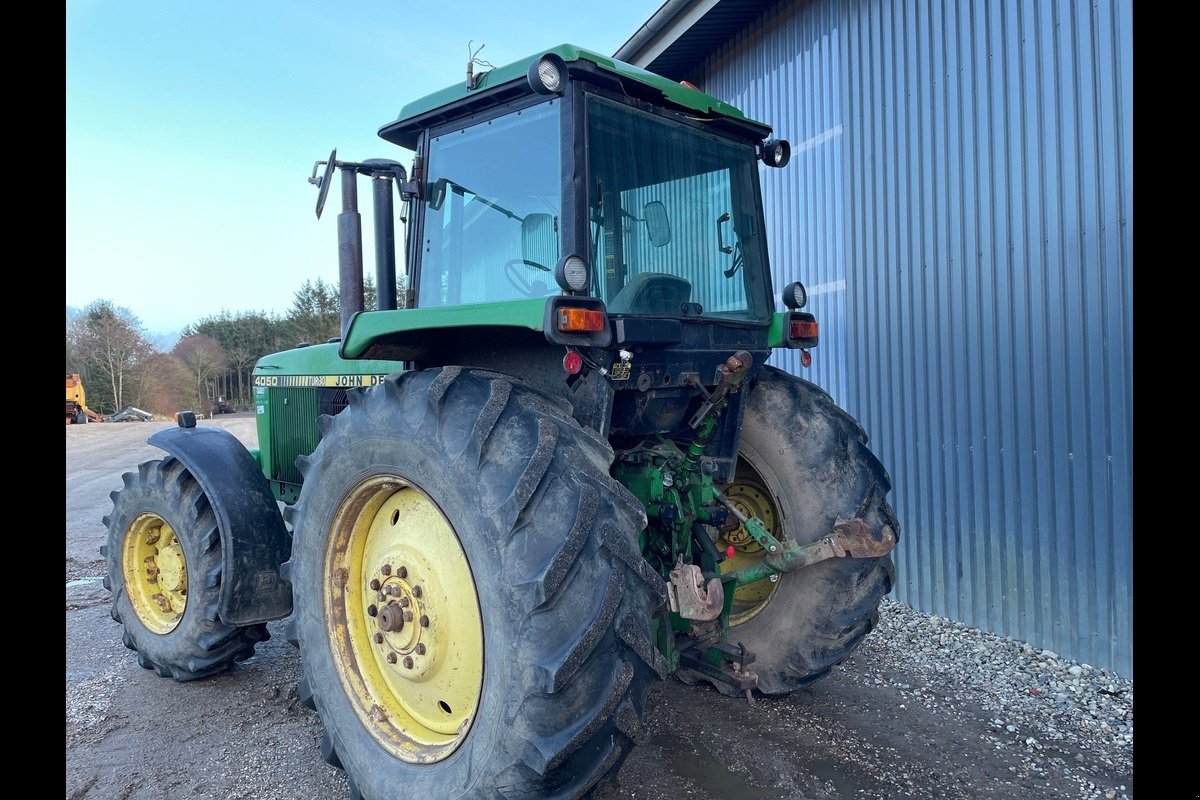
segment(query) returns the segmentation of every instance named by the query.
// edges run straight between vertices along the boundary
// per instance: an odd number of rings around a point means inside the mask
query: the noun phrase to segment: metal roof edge
[[[770,6],[788,0],[668,0],[614,53],[614,58],[675,80],[685,79],[690,71],[718,47],[735,35]]]
[[[614,54],[614,58],[644,68],[666,49],[676,42],[680,36],[690,28],[720,0],[667,0]],[[704,7],[700,13],[696,13],[698,5]]]

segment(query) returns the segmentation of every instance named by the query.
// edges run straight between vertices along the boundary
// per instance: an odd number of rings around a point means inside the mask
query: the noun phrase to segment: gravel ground
[[[903,603],[885,600],[881,609],[881,622],[869,641],[870,660],[881,665],[861,673],[876,684],[886,684],[894,671],[903,670],[926,679],[920,683],[890,682],[905,701],[952,714],[963,707],[982,708],[990,717],[989,731],[995,748],[1020,754],[1033,772],[1056,770],[1075,776],[1082,798],[1131,798],[1131,785],[1098,786],[1075,766],[1098,763],[1119,773],[1132,774],[1133,736],[1133,683],[1108,670],[1065,659],[1054,652],[915,610]]]

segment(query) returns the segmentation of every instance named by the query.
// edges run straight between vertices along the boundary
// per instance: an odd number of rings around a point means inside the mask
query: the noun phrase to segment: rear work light
[[[604,330],[606,326],[606,315],[603,311],[580,308],[559,308],[557,314],[557,329],[563,333],[595,333]]]

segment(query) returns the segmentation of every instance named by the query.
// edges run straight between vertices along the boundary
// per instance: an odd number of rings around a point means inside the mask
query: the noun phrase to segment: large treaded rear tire
[[[867,437],[861,426],[818,386],[768,365],[750,391],[741,434],[740,456],[761,476],[781,516],[784,537],[805,544],[829,534],[837,518],[862,518],[875,532],[887,524],[899,538],[899,524],[886,496],[891,487],[889,474],[867,445]],[[786,694],[825,676],[832,667],[846,659],[877,622],[879,602],[893,585],[895,570],[890,554],[876,559],[835,558],[780,576],[778,587],[760,612],[730,630],[730,640],[742,642],[758,657],[752,667],[759,675],[758,689],[766,694]]]
[[[346,770],[354,798],[579,797],[617,768],[640,733],[646,691],[666,666],[649,638],[651,613],[664,600],[662,580],[640,558],[637,539],[646,519],[638,502],[607,474],[613,455],[606,442],[578,425],[560,402],[503,375],[448,367],[393,376],[377,388],[349,393],[349,406],[335,417],[321,417],[322,440],[310,457],[298,459],[305,486],[289,520],[294,529],[293,553],[282,574],[293,584],[294,614],[288,637],[299,642],[304,671],[299,697],[318,712],[326,729],[322,751],[329,762]],[[378,667],[369,646],[346,658],[348,634],[332,630],[326,620],[348,590],[331,589],[327,561],[345,526],[345,512],[365,486],[378,486],[382,476],[418,490],[448,521],[468,561],[482,621],[482,680],[477,709],[450,754],[412,750],[413,758],[400,758],[381,715],[365,714],[361,690],[346,687]]]
[[[108,529],[107,543],[100,549],[108,564],[103,584],[112,594],[111,618],[123,625],[123,643],[136,652],[140,666],[179,681],[189,681],[219,673],[252,655],[256,644],[270,638],[265,624],[235,626],[222,623],[218,611],[220,586],[223,578],[221,538],[211,505],[201,486],[178,459],[171,457],[140,463],[137,472],[123,474],[124,489],[112,492],[113,512],[102,520]],[[183,614],[171,630],[164,633],[151,630],[132,604],[121,561],[127,537],[134,534],[148,514],[169,524],[182,549],[186,565],[187,599]]]

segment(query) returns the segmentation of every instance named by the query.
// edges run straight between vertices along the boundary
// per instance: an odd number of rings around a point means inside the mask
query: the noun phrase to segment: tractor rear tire
[[[103,520],[108,530],[107,544],[100,549],[108,564],[104,584],[113,594],[112,618],[123,625],[123,642],[136,653],[140,666],[181,682],[214,675],[251,656],[257,643],[270,638],[265,625],[231,626],[221,621],[218,610],[222,571],[221,539],[210,501],[192,474],[174,457],[140,463],[137,472],[123,474],[124,489],[112,492],[113,512]]]
[[[298,696],[320,714],[324,727],[323,756],[348,774],[352,797],[378,800],[397,795],[443,798],[578,797],[617,769],[640,734],[646,691],[666,666],[650,640],[650,617],[665,599],[663,582],[641,559],[637,539],[646,522],[642,507],[608,472],[614,454],[606,442],[578,425],[562,402],[496,373],[448,367],[395,375],[368,391],[352,390],[342,413],[321,418],[322,439],[311,456],[298,459],[304,485],[290,520],[294,530],[293,553],[282,574],[293,584],[294,614],[288,637],[298,641],[304,673]]]
[[[725,490],[744,511],[760,515],[777,536],[806,544],[830,534],[837,519],[861,517],[875,533],[888,525],[898,539],[900,531],[895,513],[885,498],[892,485],[887,471],[867,447],[867,436],[860,425],[815,384],[767,366],[749,392],[741,437],[738,477]],[[834,558],[780,576],[774,585],[765,580],[737,590],[729,640],[742,643],[757,656],[752,668],[758,675],[758,690],[769,695],[785,694],[814,682],[848,657],[877,622],[879,601],[892,589],[895,572],[890,554],[876,558]],[[736,696],[731,686],[717,688]],[[757,546],[741,538],[751,551]]]

